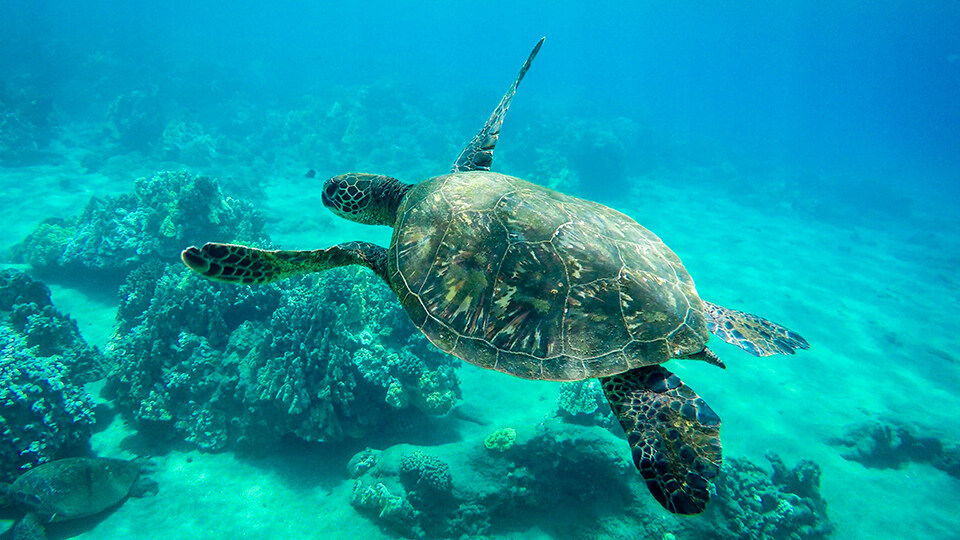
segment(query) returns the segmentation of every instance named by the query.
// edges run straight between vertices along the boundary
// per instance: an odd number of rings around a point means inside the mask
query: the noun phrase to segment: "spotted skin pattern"
[[[365,242],[349,242],[326,249],[308,251],[266,250],[234,244],[208,243],[201,248],[191,246],[182,252],[181,259],[191,269],[209,279],[227,283],[249,285],[262,285],[308,272],[319,272],[340,266],[354,264],[366,266],[386,280],[386,251],[383,247]]]
[[[705,302],[708,316],[707,322],[710,331],[724,341],[740,348],[755,356],[769,356],[779,354],[794,354],[796,349],[809,349],[809,343],[800,335],[780,325],[755,315]]]
[[[325,182],[321,195],[322,203],[334,213],[346,219],[365,224],[393,226],[396,218],[396,211],[401,201],[412,186],[389,176],[364,173],[348,173],[330,178]]]
[[[680,514],[696,514],[703,511],[710,497],[709,484],[718,474],[722,460],[721,445],[719,437],[720,419],[706,403],[674,374],[660,366],[648,366],[610,377],[600,379],[605,394],[627,436],[634,462],[654,497],[669,511]]]

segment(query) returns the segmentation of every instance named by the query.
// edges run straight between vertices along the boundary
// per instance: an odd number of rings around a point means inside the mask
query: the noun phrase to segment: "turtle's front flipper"
[[[656,365],[636,369],[617,375],[600,379],[606,396],[627,435],[635,464],[655,498],[669,511],[680,514],[697,514],[704,510],[710,496],[708,483],[717,476],[722,460],[719,436],[720,419],[704,401],[675,375],[662,367]]]
[[[755,315],[727,308],[708,302],[703,302],[706,306],[707,320],[709,330],[724,341],[737,346],[755,356],[768,356],[776,354],[794,354],[796,349],[809,349],[809,344],[802,336],[780,325]]]
[[[29,513],[16,523],[13,528],[13,540],[46,540],[47,536],[42,521],[36,513]]]
[[[386,248],[365,242],[349,242],[326,249],[306,251],[268,250],[233,244],[207,243],[201,249],[191,246],[182,252],[181,259],[192,270],[212,280],[236,284],[254,285],[269,283],[304,273],[319,272],[345,265],[365,265],[387,282],[386,257]]]
[[[545,38],[541,39],[535,46],[522,67],[517,77],[481,130],[462,151],[452,168],[452,172],[458,172],[480,170],[488,171],[492,163],[492,156],[506,112],[521,80],[522,80],[539,50]]]

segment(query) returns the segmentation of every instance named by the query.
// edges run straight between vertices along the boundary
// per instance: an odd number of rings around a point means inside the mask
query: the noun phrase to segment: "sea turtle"
[[[528,379],[566,381],[597,377],[626,434],[636,464],[655,498],[672,513],[701,513],[709,499],[708,483],[716,476],[721,462],[720,419],[693,390],[660,365],[673,358],[699,359],[724,367],[706,344],[711,332],[757,356],[791,352],[809,345],[799,334],[759,317],[702,301],[680,259],[657,236],[626,215],[602,205],[489,170],[504,116],[519,84],[543,42],[541,38],[482,130],[465,147],[450,172],[412,186],[383,175],[352,173],[331,177],[323,186],[322,201],[334,214],[361,223],[392,226],[393,234],[389,248],[358,241],[312,251],[265,250],[216,242],[183,250],[182,260],[189,268],[213,280],[248,285],[268,283],[306,272],[318,272],[345,265],[365,265],[389,285],[416,326],[440,349],[473,364]]]
[[[39,539],[46,538],[43,524],[56,521],[64,521],[94,515],[121,502],[128,496],[140,496],[157,491],[156,483],[141,475],[147,464],[139,460],[132,461],[105,458],[77,457],[51,461],[31,469],[20,476],[11,484],[0,484],[0,500],[19,505],[27,514],[13,527],[13,540]]]

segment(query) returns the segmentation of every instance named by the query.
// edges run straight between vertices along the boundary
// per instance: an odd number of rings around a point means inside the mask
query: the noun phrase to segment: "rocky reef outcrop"
[[[0,481],[10,481],[24,470],[61,456],[68,452],[82,450],[89,439],[94,421],[94,404],[81,384],[101,377],[105,371],[104,357],[98,349],[89,346],[80,335],[76,322],[56,309],[51,302],[49,288],[19,271],[3,269],[0,273],[0,415]]]
[[[232,286],[208,281],[181,267],[157,263],[135,270],[122,288],[117,332],[109,351],[116,365],[109,388],[123,410],[144,430],[157,436],[185,439],[205,451],[233,448],[262,451],[288,434],[310,441],[339,441],[386,434],[406,417],[446,413],[460,398],[455,360],[434,349],[404,315],[392,292],[367,269],[345,268],[256,288]]]
[[[138,178],[133,192],[113,197],[91,199],[80,215],[67,219],[53,219],[43,222],[14,249],[15,260],[29,264],[37,271],[75,279],[83,278],[121,281],[131,270],[147,261],[157,260],[176,261],[185,246],[213,239],[224,241],[263,241],[263,219],[250,203],[224,196],[216,179],[182,172],[161,171],[149,178]]]
[[[956,478],[960,478],[960,445],[950,443],[930,434],[926,434],[919,428],[900,422],[890,420],[865,423],[850,427],[843,436],[830,440],[832,444],[841,448],[844,459],[860,462],[866,467],[896,469],[902,468],[911,463],[928,463]]]
[[[500,428],[480,440],[429,447],[401,444],[381,450],[367,449],[354,456],[348,467],[355,484],[350,503],[360,512],[374,520],[390,533],[410,537],[471,537],[522,530],[535,524],[560,531],[576,522],[588,522],[593,517],[623,512],[633,499],[629,484],[636,481],[632,465],[626,461],[619,439],[603,431],[567,424],[551,419],[536,427]]]

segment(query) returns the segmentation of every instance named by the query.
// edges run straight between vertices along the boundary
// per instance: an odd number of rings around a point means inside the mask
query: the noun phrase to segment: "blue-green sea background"
[[[382,173],[413,183],[447,171],[463,145],[481,126],[538,38],[548,37],[514,101],[495,154],[493,169],[614,206],[658,234],[681,257],[705,299],[767,317],[800,332],[812,346],[794,356],[757,358],[712,339],[710,344],[729,366],[724,372],[701,362],[671,362],[672,368],[722,416],[725,456],[752,460],[766,469],[765,453],[775,451],[788,465],[809,458],[822,467],[821,490],[836,538],[954,538],[959,534],[960,354],[957,350],[960,294],[960,5],[956,2],[645,2],[629,3],[519,2],[80,2],[7,0],[0,21],[0,114],[32,115],[33,139],[12,139],[0,167],[1,245],[11,253],[44,219],[77,216],[90,199],[133,192],[136,179],[171,169],[218,178],[223,194],[250,201],[265,216],[264,230],[277,247],[309,250],[357,238],[387,245],[390,231],[341,221],[322,208],[318,192],[324,178],[351,170]],[[347,459],[362,447],[424,441],[415,436],[298,447],[272,459],[189,449],[160,450],[160,493],[151,500],[132,499],[107,517],[58,534],[83,538],[391,537],[397,532],[351,506]],[[446,415],[435,419],[452,437],[433,443],[471,445],[496,428],[534,426],[556,411],[557,384],[525,382],[467,365],[459,369],[461,424]],[[556,529],[549,508],[519,524],[498,522],[482,533],[507,538],[696,537],[666,520],[635,477],[636,505],[585,515],[575,528]],[[5,253],[4,266],[28,271],[51,287],[55,306],[76,319],[87,342],[109,351],[117,314],[117,284],[39,273],[21,258]],[[872,464],[847,458],[865,445],[855,434],[874,424],[939,441],[943,454],[933,458],[890,442],[895,457]],[[117,111],[125,96],[148,96],[157,121],[144,132],[124,135]],[[91,447],[100,455],[133,456],[117,442],[136,431],[131,425],[95,433]]]

